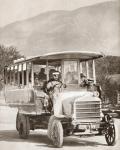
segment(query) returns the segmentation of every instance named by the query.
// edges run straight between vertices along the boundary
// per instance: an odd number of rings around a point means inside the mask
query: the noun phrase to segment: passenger
[[[99,98],[102,99],[102,89],[100,85],[96,85],[96,89],[99,94]]]
[[[38,75],[39,76],[39,80],[46,80],[46,78],[45,69],[43,68],[41,68],[41,70]]]
[[[39,80],[36,76],[34,82],[35,85],[39,85]]]
[[[65,83],[68,84],[77,84],[78,83],[78,79],[77,72],[73,71],[75,72],[71,72],[69,70],[66,74]]]
[[[66,74],[65,79],[65,83],[67,84],[71,84],[72,82],[72,74],[69,70]]]
[[[80,85],[81,87],[85,87],[88,86],[88,81],[86,76],[82,73],[80,75]]]

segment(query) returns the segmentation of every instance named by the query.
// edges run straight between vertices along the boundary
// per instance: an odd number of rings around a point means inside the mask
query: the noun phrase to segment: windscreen
[[[71,61],[64,61],[64,80],[65,84],[78,84],[78,65],[77,61],[73,61],[75,60]]]

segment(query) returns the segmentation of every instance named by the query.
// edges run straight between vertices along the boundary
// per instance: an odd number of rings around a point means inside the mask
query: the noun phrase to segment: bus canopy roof
[[[65,51],[61,52],[57,52],[49,53],[42,55],[36,56],[32,56],[25,58],[19,59],[14,61],[14,63],[18,63],[27,61],[31,62],[29,61],[44,60],[42,61],[49,60],[55,60],[70,59],[80,59],[82,61],[94,59],[96,59],[104,56],[103,55],[102,53],[94,52],[89,52],[83,51],[85,52],[81,51],[83,52],[79,51]]]

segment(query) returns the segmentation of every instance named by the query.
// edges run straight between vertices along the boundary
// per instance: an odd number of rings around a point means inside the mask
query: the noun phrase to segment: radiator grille
[[[100,118],[100,110],[101,106],[100,101],[76,101],[74,104],[74,116],[76,120],[96,120]]]

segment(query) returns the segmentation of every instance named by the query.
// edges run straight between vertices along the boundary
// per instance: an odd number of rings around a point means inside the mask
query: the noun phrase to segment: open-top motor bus
[[[48,129],[48,138],[52,141],[54,146],[58,147],[62,147],[63,143],[63,137],[73,135],[97,135],[104,134],[106,141],[108,145],[115,145],[117,138],[117,129],[113,119],[109,114],[102,114],[101,104],[100,91],[96,83],[95,64],[95,60],[104,56],[100,53],[92,52],[68,51],[66,52],[61,52],[51,53],[39,56],[32,57],[15,60],[13,64],[5,68],[5,99],[8,104],[13,107],[18,107],[18,112],[16,118],[16,128],[19,134],[20,138],[28,138],[30,130],[41,129]],[[47,84],[49,84],[51,80],[51,75],[56,71],[59,75],[59,81],[54,82],[54,85],[48,93],[47,89]],[[44,77],[40,76],[42,70]],[[84,77],[84,80],[81,78]]]

